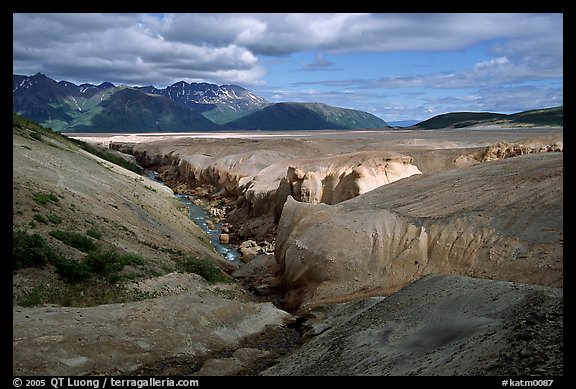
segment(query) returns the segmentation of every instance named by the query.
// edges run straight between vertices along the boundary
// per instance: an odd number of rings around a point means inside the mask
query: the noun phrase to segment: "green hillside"
[[[462,128],[478,125],[496,125],[504,127],[549,126],[563,126],[563,106],[558,107],[526,111],[509,115],[496,113],[482,112],[457,112],[438,115],[415,125],[413,127],[421,129]]]
[[[236,120],[226,123],[223,127],[234,129],[288,130],[342,129],[373,129],[390,127],[385,121],[371,114],[357,110],[340,108],[318,103],[276,103]]]
[[[224,124],[240,118],[241,117],[248,115],[258,110],[260,108],[255,108],[250,111],[240,112],[240,113],[232,107],[228,106],[217,106],[212,109],[202,112],[202,115],[213,122],[217,124]]]
[[[509,119],[516,123],[523,123],[532,124],[536,126],[563,126],[563,106],[558,107],[543,109],[533,110],[517,113],[518,114],[509,115]]]
[[[130,88],[126,88],[113,94],[109,99],[103,100],[100,104],[101,108],[99,112],[92,117],[90,124],[76,124],[71,127],[72,131],[81,132],[178,132],[219,129],[219,126],[198,113],[163,96],[147,94]]]

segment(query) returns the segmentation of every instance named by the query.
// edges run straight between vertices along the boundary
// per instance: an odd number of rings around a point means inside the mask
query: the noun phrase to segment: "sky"
[[[245,13],[108,14],[72,13],[13,13],[13,74],[32,75],[40,72],[57,81],[66,80],[76,84],[110,82],[117,85],[165,87],[180,81],[240,85],[271,102],[317,102],[369,112],[388,122],[410,120],[421,121],[443,113],[464,111],[510,113],[563,105],[563,14],[503,13],[420,13],[396,14],[292,13],[253,14]]]

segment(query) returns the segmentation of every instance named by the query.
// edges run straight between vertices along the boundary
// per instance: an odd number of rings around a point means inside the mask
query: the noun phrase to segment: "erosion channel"
[[[235,264],[240,264],[240,255],[235,247],[225,243],[222,243],[221,238],[223,227],[220,219],[216,219],[210,215],[210,209],[200,204],[207,203],[197,196],[189,196],[181,194],[174,194],[178,199],[188,206],[190,218],[209,236],[210,242],[216,251],[224,256],[224,258]],[[157,177],[158,172],[151,170],[147,170],[145,175],[149,178],[157,182],[162,183]]]

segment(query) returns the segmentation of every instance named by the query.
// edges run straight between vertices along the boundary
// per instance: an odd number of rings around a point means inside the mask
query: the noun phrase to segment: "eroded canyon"
[[[562,374],[563,203],[563,132],[561,128],[521,129],[478,128],[466,130],[406,131],[338,131],[163,135],[74,135],[81,139],[133,156],[140,165],[156,170],[163,181],[177,193],[204,196],[227,225],[227,239],[240,247],[243,242],[254,241],[258,250],[240,267],[221,265],[264,299],[239,303],[227,300],[226,308],[216,309],[223,302],[201,297],[214,289],[193,278],[182,281],[189,286],[155,299],[120,306],[82,308],[90,311],[72,310],[63,307],[15,308],[15,349],[31,350],[35,343],[47,348],[70,349],[60,331],[65,316],[76,316],[75,332],[86,330],[85,345],[113,332],[107,323],[113,320],[133,330],[110,335],[109,350],[128,350],[127,341],[135,346],[128,357],[121,351],[108,354],[131,360],[112,370],[84,349],[73,348],[56,359],[30,366],[23,351],[15,362],[14,372],[42,374],[91,374],[106,373],[127,374],[180,355],[189,358],[239,344],[242,337],[262,331],[266,325],[282,327],[300,317],[313,330],[305,345],[291,357],[274,360],[264,374],[456,374]],[[518,364],[506,367],[505,359],[522,350],[512,329],[518,319],[512,312],[528,305],[537,319],[535,324],[552,329],[555,362],[540,372],[533,366]],[[321,354],[307,361],[297,355],[312,347],[326,351],[339,346],[329,333],[351,336],[347,329],[355,328],[351,321],[371,330],[345,350],[347,368],[335,371]],[[426,305],[437,311],[438,334],[457,333],[441,342],[420,344],[415,339],[428,330],[415,323]],[[380,327],[387,331],[380,354],[388,358],[381,368],[360,364],[362,345],[380,334]],[[243,374],[239,358],[211,355],[210,363],[195,373],[219,374],[208,366],[222,366],[223,374]],[[491,361],[476,353],[455,348],[484,334],[486,348],[498,343]],[[396,353],[421,353],[421,369],[411,370],[399,363]],[[197,310],[200,316],[183,316],[189,326],[183,326],[165,306],[193,310],[207,302],[211,306]],[[159,335],[189,342],[171,352],[162,347]],[[469,308],[460,298],[458,306],[451,306],[455,281],[462,295],[471,295]],[[441,369],[445,344],[450,344],[451,360],[463,359]],[[204,343],[185,332],[205,324]],[[145,310],[162,318],[162,323],[138,319]],[[498,304],[492,306],[483,293],[494,289]],[[368,312],[376,306],[394,316]],[[535,353],[550,352],[534,343]],[[100,311],[117,312],[104,320]],[[233,286],[230,296],[243,296]],[[45,320],[41,329],[34,320]],[[64,187],[74,189],[69,180]],[[545,303],[534,303],[538,297]]]

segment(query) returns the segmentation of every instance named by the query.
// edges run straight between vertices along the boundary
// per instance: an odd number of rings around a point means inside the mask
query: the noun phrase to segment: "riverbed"
[[[208,236],[211,244],[216,252],[220,253],[227,260],[236,264],[243,264],[240,260],[241,255],[234,246],[220,242],[220,236],[222,233],[222,224],[217,222],[209,213],[205,207],[195,204],[194,200],[201,197],[195,196],[190,196],[182,194],[175,194],[175,197],[187,206],[189,210],[189,216]],[[147,177],[155,181],[164,184],[161,180],[157,179],[157,172],[152,170],[147,170],[146,173]]]

